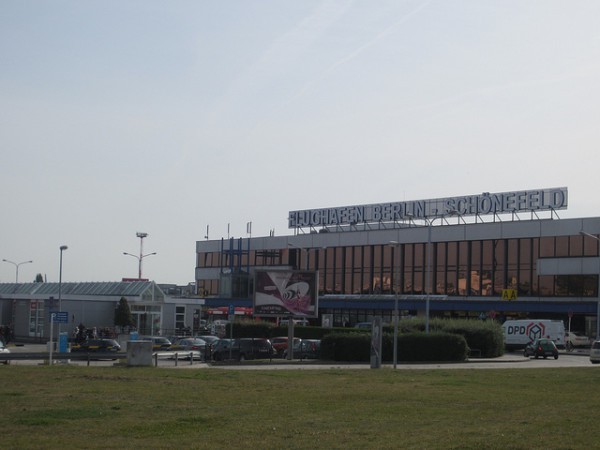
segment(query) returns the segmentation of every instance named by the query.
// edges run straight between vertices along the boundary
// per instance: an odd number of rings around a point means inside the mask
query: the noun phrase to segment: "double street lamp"
[[[16,278],[15,283],[18,283],[19,273],[19,266],[25,264],[29,263],[33,263],[33,261],[31,260],[18,263],[16,263],[12,261],[6,259],[2,259],[3,262],[9,263],[14,265],[16,270]]]
[[[58,288],[59,304],[59,312],[63,313],[62,312],[62,268],[63,256],[63,252],[68,249],[67,245],[63,245],[59,247],[60,252],[59,275],[59,284]],[[58,339],[60,339],[61,330],[61,326],[62,322],[59,322],[58,327]]]
[[[394,312],[394,324],[393,347],[393,368],[396,369],[397,367],[397,350],[398,328],[398,320],[399,322],[398,311],[399,289],[400,288],[399,283],[400,279],[399,274],[400,273],[399,254],[400,243],[396,241],[390,241],[389,245],[394,248],[395,266],[396,270],[395,283]]]
[[[125,252],[122,253],[125,255],[131,256],[138,259],[138,280],[142,280],[142,261],[145,257],[158,254],[155,252],[143,254],[143,239],[148,236],[148,233],[141,232],[137,232],[136,235],[140,240],[140,256]]]
[[[433,287],[432,284],[432,229],[433,223],[436,218],[431,219],[426,221],[428,229],[427,252],[427,279],[426,281],[427,285],[426,300],[425,323],[425,333],[429,334],[430,326],[430,297],[432,294]],[[450,210],[444,215],[439,218],[443,221],[446,216],[455,216],[460,214],[457,210]]]

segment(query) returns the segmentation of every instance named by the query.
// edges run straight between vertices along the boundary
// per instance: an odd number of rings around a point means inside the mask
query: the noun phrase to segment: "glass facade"
[[[551,237],[478,240],[474,241],[432,242],[430,249],[431,285],[433,294],[456,296],[500,297],[503,289],[517,289],[519,297],[598,297],[598,275],[537,276],[536,262],[542,258],[598,257],[598,242],[580,235]],[[225,252],[197,253],[197,268],[214,268],[239,267],[243,269],[257,267],[290,267],[305,270],[318,270],[320,294],[393,294],[397,286],[401,295],[415,295],[427,293],[428,279],[428,244],[424,242],[387,245],[364,245],[323,248],[287,248],[276,250],[256,250]],[[199,292],[205,296],[219,296],[219,279],[198,280]]]

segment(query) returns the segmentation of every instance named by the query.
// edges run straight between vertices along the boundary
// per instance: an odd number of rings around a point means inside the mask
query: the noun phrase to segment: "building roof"
[[[149,289],[154,288],[158,289],[154,282],[148,281],[136,281],[134,282],[92,282],[60,283],[61,295],[78,296],[139,296]],[[0,297],[12,296],[16,295],[49,296],[58,297],[59,289],[59,283],[47,283],[0,283]]]

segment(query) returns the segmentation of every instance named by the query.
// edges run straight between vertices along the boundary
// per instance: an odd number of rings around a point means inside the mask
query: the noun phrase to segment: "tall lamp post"
[[[158,254],[154,252],[146,254],[143,254],[143,239],[148,236],[148,233],[140,232],[136,232],[136,236],[140,238],[140,252],[139,256],[130,253],[124,252],[122,253],[125,255],[131,256],[138,259],[138,280],[142,280],[142,261],[145,257]]]
[[[599,254],[599,267],[598,290],[597,313],[596,322],[596,339],[600,341],[600,252]],[[596,236],[586,232],[580,231],[580,235],[588,237],[600,242],[600,238]]]
[[[428,234],[427,249],[427,277],[426,310],[425,333],[428,334],[430,329],[430,297],[432,293],[432,253],[432,226],[435,218],[431,218],[433,219],[427,220]],[[443,221],[446,216],[452,216],[459,215],[459,212],[456,210],[449,210],[446,215],[440,217]]]
[[[59,289],[58,293],[59,299],[59,312],[62,312],[62,269],[63,255],[63,251],[67,250],[69,248],[65,245],[59,246],[60,252],[59,276]],[[58,334],[60,340],[61,325],[61,322],[59,322],[58,329]]]
[[[397,258],[395,263],[396,273],[395,286],[394,309],[394,322],[393,345],[393,368],[396,369],[397,367],[397,349],[398,327],[398,320],[399,322],[398,313],[399,291],[399,281],[400,265]],[[399,247],[400,249],[400,244],[396,241],[390,241],[389,244],[394,250],[394,257],[398,252]]]
[[[16,263],[12,261],[6,259],[2,259],[3,262],[9,263],[14,265],[16,270],[16,278],[15,283],[18,283],[19,273],[19,266],[25,264],[29,263],[33,263],[33,261],[31,260],[18,263]]]

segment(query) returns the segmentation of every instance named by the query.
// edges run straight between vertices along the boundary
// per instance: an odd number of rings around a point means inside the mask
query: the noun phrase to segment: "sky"
[[[62,282],[111,281],[138,276],[138,260],[122,253],[140,254],[140,242],[135,232],[145,232],[143,253],[157,253],[143,258],[143,277],[162,283],[186,284],[194,280],[196,240],[247,236],[247,223],[252,221],[252,236],[289,235],[287,212],[296,210],[568,186],[569,206],[560,218],[600,216],[599,176],[600,172],[600,3],[596,0],[355,0],[189,0],[52,0],[3,0],[0,5],[0,258],[14,262],[34,261],[19,266],[19,282],[29,282],[40,272],[49,282],[59,281],[60,245],[67,245],[62,264]],[[0,282],[15,282],[16,266],[0,261]]]

